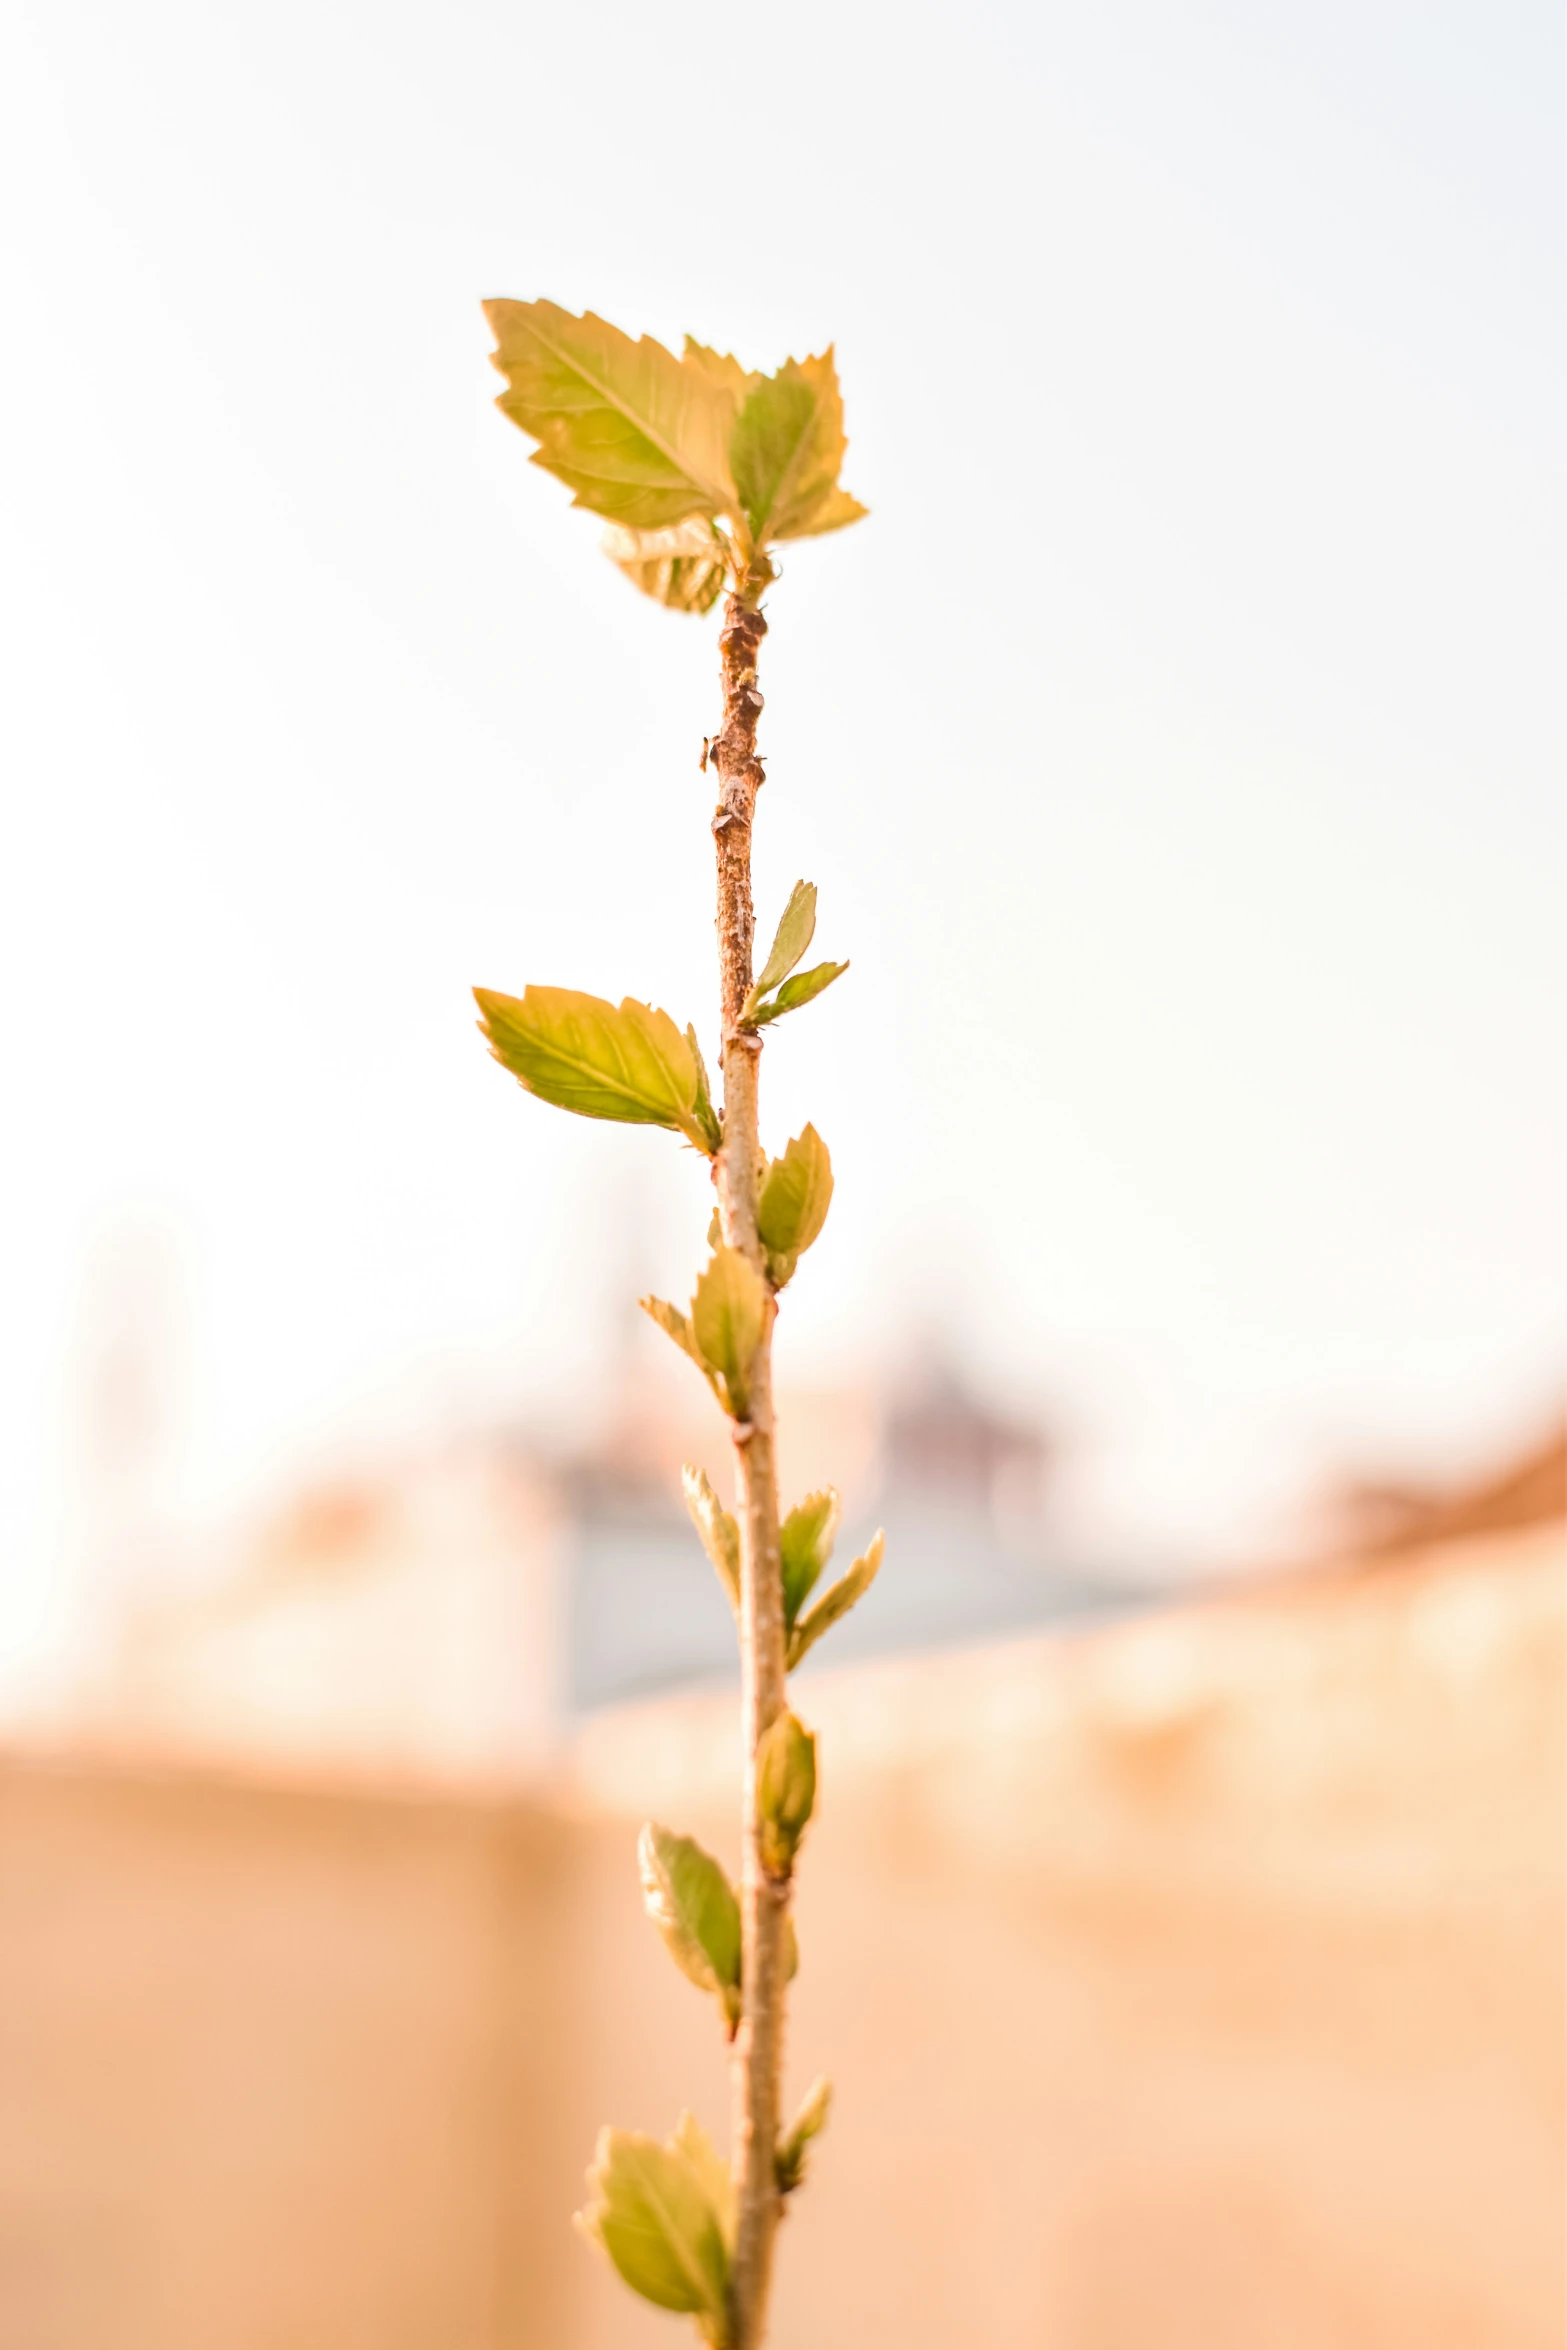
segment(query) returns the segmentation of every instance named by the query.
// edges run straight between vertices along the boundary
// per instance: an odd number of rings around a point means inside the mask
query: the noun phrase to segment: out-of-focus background
[[[19,0],[0,51],[3,319],[7,1104],[0,1413],[0,2350],[618,2350],[677,2336],[586,2255],[566,2225],[597,2123],[723,2122],[721,2050],[641,1916],[630,1839],[649,1810],[733,1853],[733,1671],[726,1608],[677,1503],[680,1461],[725,1467],[717,1417],[631,1300],[689,1293],[709,1200],[670,1138],[565,1120],[520,1096],[473,1036],[469,982],[644,994],[713,1035],[708,778],[715,631],[638,600],[493,408],[480,297],[538,295],[767,364],[836,342],[865,526],[789,552],[767,649],[761,922],[806,873],[849,980],[767,1048],[768,1139],[818,1124],[839,1192],[779,1332],[787,1484],[839,1483],[850,1541],[887,1526],[882,1580],[799,1687],[823,1740],[824,1812],[808,1849],[791,2079],[832,2071],[840,2103],[782,2261],[778,2350],[981,2340],[1006,2350],[1562,2350],[1564,1175],[1562,877],[1563,24],[1546,5],[1182,5],[577,9]]]

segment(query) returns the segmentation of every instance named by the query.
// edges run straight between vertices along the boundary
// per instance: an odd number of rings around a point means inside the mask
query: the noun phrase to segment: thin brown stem
[[[732,2275],[732,2350],[757,2350],[764,2337],[774,2239],[781,2205],[776,2175],[784,2021],[784,1960],[790,1886],[766,1874],[758,1843],[756,1758],[759,1741],[785,1704],[785,1648],[771,1373],[771,1307],[750,1381],[750,1418],[734,1427],[741,1592],[742,1719],[745,1763],[741,1896],[743,2010],[732,2057],[733,2167],[737,2196],[737,2233]],[[762,769],[754,747],[762,699],[756,683],[758,650],[767,625],[760,612],[738,595],[728,599],[721,636],[724,721],[711,754],[720,778],[720,803],[713,819],[718,871],[718,928],[723,1028],[724,1136],[717,1169],[720,1220],[725,1241],[766,1274],[755,1222],[761,1157],[758,1108],[761,1037],[737,1026],[754,968],[750,841]]]

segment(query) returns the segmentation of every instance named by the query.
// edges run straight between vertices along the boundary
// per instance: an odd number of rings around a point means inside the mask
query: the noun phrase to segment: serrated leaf
[[[645,1906],[681,1972],[700,1989],[716,1995],[731,2031],[740,2013],[741,1924],[736,1894],[720,1864],[691,1838],[675,1835],[655,1822],[645,1823],[638,1839],[638,1861]]]
[[[836,1489],[829,1487],[811,1494],[789,1511],[780,1528],[780,1552],[786,1625],[792,1628],[799,1612],[830,1560],[840,1514],[840,1500]]]
[[[741,1013],[742,1022],[748,1018],[755,1004],[794,969],[811,943],[816,923],[817,888],[814,884],[799,880],[794,887],[779,922],[772,946],[762,971],[754,982]]]
[[[692,1302],[691,1327],[705,1362],[724,1380],[733,1416],[744,1419],[748,1403],[750,1372],[766,1323],[767,1293],[762,1277],[739,1250],[720,1246],[698,1281]]]
[[[808,1123],[799,1136],[789,1142],[782,1157],[770,1163],[760,1191],[757,1209],[757,1232],[768,1252],[793,1259],[810,1247],[823,1228],[832,1196],[833,1182],[829,1152],[812,1125]]]
[[[798,973],[786,980],[773,998],[748,1014],[747,1025],[755,1027],[763,1025],[811,1001],[828,987],[850,967],[846,961],[838,964],[823,963],[803,973]]]
[[[671,2143],[684,2154],[701,2181],[718,2218],[727,2249],[733,2250],[736,2226],[736,2197],[730,2168],[719,2155],[708,2133],[688,2110],[681,2115]]]
[[[798,538],[826,534],[844,528],[867,516],[870,509],[845,490],[836,487],[809,520],[791,535]]]
[[[687,1506],[706,1551],[738,1618],[740,1609],[739,1534],[735,1520],[720,1501],[704,1471],[687,1464],[682,1470],[682,1483]]]
[[[884,1549],[884,1534],[878,1531],[866,1553],[855,1561],[849,1572],[828,1590],[789,1633],[785,1668],[792,1671],[820,1638],[848,1613],[873,1583],[881,1565]]]
[[[658,2307],[701,2316],[720,2328],[725,2322],[729,2264],[722,2223],[697,2167],[681,2147],[620,2129],[603,2129],[588,2176],[590,2203],[581,2220],[586,2231],[601,2244],[626,2284]]]
[[[729,449],[731,469],[748,525],[758,546],[814,533],[821,525],[816,519],[835,492],[846,447],[841,399],[832,349],[802,362],[792,360],[750,389],[734,427]],[[838,527],[854,517],[844,515],[825,527]]]
[[[640,591],[670,609],[700,615],[710,610],[724,589],[728,552],[706,519],[695,517],[663,529],[638,531],[614,523],[607,527],[602,541],[604,552]]]
[[[712,1104],[707,1071],[694,1025],[687,1025],[686,1038],[695,1066],[697,1082],[695,1099],[693,1107],[696,1120],[706,1138],[709,1155],[716,1155],[722,1140],[721,1122]]]
[[[747,370],[732,355],[719,352],[687,335],[683,341],[682,364],[699,369],[722,389],[733,395],[737,412],[751,390],[764,379],[760,372]]]
[[[577,504],[634,529],[659,529],[695,514],[715,514],[733,507],[735,494],[726,451],[736,416],[736,394],[701,366],[684,364],[651,337],[633,340],[591,312],[579,318],[549,301],[494,300],[483,305],[498,346],[491,359],[508,384],[496,405],[540,445],[531,459],[570,486]]]
[[[703,1084],[698,1057],[667,1013],[627,997],[619,1006],[579,991],[530,985],[521,998],[475,988],[484,1033],[494,1057],[530,1091],[543,1100],[585,1116],[621,1122],[655,1124],[683,1133],[708,1156],[715,1147],[698,1109]]]
[[[698,1368],[722,1406],[728,1408],[727,1396],[722,1384],[703,1355],[688,1317],[667,1301],[646,1295],[638,1301],[640,1307]]]

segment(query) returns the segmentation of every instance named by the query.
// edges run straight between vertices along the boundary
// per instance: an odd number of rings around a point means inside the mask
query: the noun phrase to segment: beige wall
[[[840,2107],[785,2241],[777,2350],[873,2344],[1147,2350],[1560,2350],[1562,2326],[1561,1568],[1559,1542],[1530,1536],[1331,1590],[1171,1619],[1062,1652],[1042,1643],[801,1680],[800,1704],[823,1729],[825,1816],[807,1851],[792,2080],[831,2070]],[[722,2060],[703,2002],[674,1973],[639,1913],[630,1828],[644,1805],[727,1848],[728,1709],[692,1702],[603,1725],[582,1749],[577,1795],[557,1805],[301,1791],[17,1758],[0,1776],[0,2350],[628,2350],[690,2336],[629,2300],[565,2225],[598,2120],[667,2129],[683,2101],[722,2123]]]

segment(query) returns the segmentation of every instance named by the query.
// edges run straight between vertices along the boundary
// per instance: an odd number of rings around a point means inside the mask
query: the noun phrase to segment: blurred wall
[[[557,2151],[573,1854],[559,1823],[525,1809],[262,1789],[193,1778],[19,1766],[0,1776],[0,2337],[5,2350],[413,2350],[558,2340],[571,2276],[558,2225],[572,2170]]]
[[[803,1680],[800,1704],[824,1731],[825,1815],[808,1848],[791,2081],[830,2069],[840,2100],[814,2182],[788,2218],[777,2350],[982,2341],[993,2350],[1560,2350],[1562,2329],[1562,1577],[1557,1532],[1471,1543],[1371,1576],[1167,1618],[1067,1648],[1038,1641]],[[722,2061],[706,2006],[674,1973],[639,1912],[630,1827],[645,1808],[730,1849],[730,1707],[701,1699],[602,1721],[582,1744],[576,1787],[552,1804],[307,1791],[13,1758],[0,1785],[0,2350],[625,2350],[688,2337],[622,2292],[566,2226],[598,2121],[665,2130],[684,2101],[722,2123]]]

